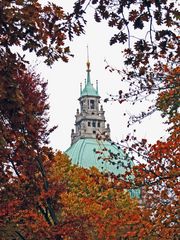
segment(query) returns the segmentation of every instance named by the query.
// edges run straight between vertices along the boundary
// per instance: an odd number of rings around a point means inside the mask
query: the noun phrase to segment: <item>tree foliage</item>
[[[59,152],[58,152],[55,158],[55,162],[50,173],[52,180],[57,183],[63,191],[59,196],[59,203],[63,205],[59,212],[60,224],[60,230],[64,239],[117,239],[123,237],[133,236],[138,236],[140,219],[141,220],[140,211],[137,205],[137,201],[129,198],[129,193],[114,188],[114,182],[110,181],[108,177],[99,172],[96,168],[89,169],[85,169],[70,165],[70,161]]]
[[[49,185],[48,190],[44,189],[43,180],[37,170],[34,176],[31,172],[31,179],[23,176],[20,179],[15,176],[11,177],[11,181],[5,183],[1,198],[1,204],[3,211],[1,211],[1,217],[3,221],[0,228],[0,233],[1,239],[31,239],[33,240],[38,238],[49,239],[116,239],[120,237],[138,236],[139,232],[139,226],[141,217],[139,209],[135,200],[130,199],[129,194],[122,190],[114,189],[114,183],[96,169],[92,168],[90,170],[72,166],[69,159],[59,151],[53,158],[50,154],[45,155],[49,150],[44,148],[44,155],[43,164],[46,171],[46,179]],[[51,199],[51,203],[56,213],[57,219],[57,224],[53,224],[50,213],[48,211],[48,200]]]
[[[51,150],[47,148],[49,134],[54,128],[48,130],[48,109],[46,89],[47,83],[40,78],[33,70],[28,70],[28,62],[23,54],[27,51],[35,53],[37,57],[43,57],[46,64],[50,65],[55,61],[59,59],[68,62],[68,56],[71,56],[69,47],[65,45],[66,39],[71,38],[75,35],[79,35],[78,22],[71,16],[65,13],[62,8],[50,3],[42,6],[38,0],[1,0],[0,3],[0,133],[0,168],[1,184],[0,188],[1,196],[1,216],[0,229],[1,239],[38,239],[36,237],[50,239],[61,239],[60,235],[45,230],[50,226],[56,226],[58,222],[52,197],[52,189],[47,178],[47,172],[53,158],[53,154]],[[37,235],[31,236],[33,231]]]
[[[89,171],[72,167],[67,159],[60,153],[55,156],[52,150],[47,147],[49,134],[55,129],[48,129],[48,114],[49,106],[47,102],[48,98],[46,91],[47,83],[40,78],[33,70],[28,70],[28,63],[23,56],[18,53],[19,50],[33,52],[38,56],[44,57],[44,62],[50,65],[59,58],[66,62],[70,53],[68,47],[63,47],[67,38],[72,39],[74,35],[79,35],[83,30],[81,23],[76,16],[65,14],[61,8],[49,3],[47,6],[41,6],[37,0],[27,1],[11,0],[13,1],[1,1],[0,6],[1,18],[0,50],[1,54],[0,61],[0,126],[1,130],[0,143],[0,156],[1,180],[0,193],[1,210],[0,235],[1,239],[48,239],[94,239],[94,237],[103,238],[126,234],[127,229],[131,235],[133,226],[139,217],[137,205],[130,199],[128,194],[113,189],[108,180],[95,170]],[[121,220],[122,210],[127,217],[135,215],[131,223],[125,224],[125,219]],[[118,222],[126,225],[119,232]],[[110,217],[113,225],[108,229]],[[92,218],[96,212],[96,221]]]
[[[68,38],[72,39],[74,35],[79,35],[81,29],[81,25],[79,21],[73,18],[73,16],[68,14],[64,12],[63,8],[49,2],[47,5],[41,5],[38,0],[1,0],[0,5],[0,13],[1,17],[0,22],[0,30],[1,34],[0,43],[1,56],[12,53],[12,46],[20,47],[23,51],[27,50],[35,53],[38,57],[40,56],[44,57],[45,64],[51,65],[55,61],[61,59],[66,62],[68,61],[68,57],[70,54],[70,50],[68,46],[65,46],[66,41]],[[15,54],[18,56],[20,54]],[[22,55],[21,58],[22,61]]]
[[[46,220],[46,225],[52,223],[56,225],[57,221],[51,198],[48,194],[49,190],[49,184],[46,175],[46,171],[48,168],[47,158],[50,160],[53,156],[52,152],[46,147],[43,146],[48,144],[48,136],[53,129],[47,130],[48,119],[47,112],[49,108],[47,101],[46,87],[47,83],[41,80],[42,79],[32,71],[26,72],[16,70],[13,79],[10,78],[6,85],[5,82],[1,82],[1,86],[2,92],[0,100],[0,107],[1,117],[0,119],[1,133],[0,139],[1,143],[0,148],[1,164],[0,162],[1,170],[1,218],[3,219],[1,227],[3,227],[2,234],[7,237],[6,226],[12,226],[11,236],[21,234],[21,227],[17,227],[14,221],[18,224],[18,219],[23,216],[24,218],[22,221],[25,227],[27,225],[26,218],[34,219],[38,211],[42,213],[41,217],[34,220],[34,225],[39,222],[42,215]],[[14,66],[8,65],[6,70],[10,77]],[[45,194],[50,197],[47,197],[41,200],[41,195]],[[36,231],[42,231],[41,229]]]
[[[123,54],[125,66],[120,66],[118,70],[107,64],[107,68],[111,71],[115,71],[119,73],[122,80],[129,83],[129,91],[127,92],[119,91],[118,99],[120,103],[130,100],[134,102],[141,101],[150,94],[153,94],[164,89],[167,85],[164,84],[166,76],[164,70],[166,68],[173,70],[178,64],[179,40],[177,32],[179,21],[179,13],[177,5],[174,1],[167,0],[157,1],[152,0],[144,1],[125,1],[127,0],[120,1],[116,0],[110,1],[103,0],[89,1],[76,1],[74,9],[74,14],[81,19],[86,17],[85,13],[89,11],[87,5],[92,7],[94,10],[94,19],[98,22],[106,22],[107,26],[114,29],[115,33],[110,40],[110,45],[116,44],[120,44],[124,45]],[[152,112],[152,108],[148,110]]]
[[[86,17],[81,10],[87,8],[87,4],[94,9],[94,20],[99,23],[103,21],[107,23],[108,27],[113,28],[115,33],[110,40],[110,45],[116,44],[120,44],[124,45],[123,53],[124,57],[124,66],[116,69],[112,67],[108,64],[107,67],[111,72],[115,71],[119,74],[122,81],[126,81],[129,86],[129,91],[125,92],[120,88],[118,96],[112,96],[104,101],[114,100],[118,100],[120,104],[129,101],[133,104],[144,101],[148,97],[154,95],[154,104],[147,109],[147,112],[142,112],[136,116],[132,116],[129,120],[128,126],[136,121],[140,122],[144,117],[148,116],[158,109],[161,113],[161,117],[165,119],[167,126],[167,130],[168,136],[166,140],[159,139],[154,145],[148,143],[146,139],[138,140],[135,136],[128,135],[125,140],[118,146],[124,148],[125,153],[132,157],[132,159],[138,163],[129,174],[134,174],[135,178],[133,184],[143,188],[143,201],[142,212],[144,225],[141,230],[140,238],[145,239],[178,239],[179,232],[178,227],[178,207],[179,197],[178,188],[179,166],[179,76],[179,38],[177,31],[179,24],[179,13],[176,1],[164,0],[157,1],[151,0],[145,1],[119,1],[94,0],[90,1],[76,1],[75,6],[75,14],[81,18]]]
[[[0,169],[1,181],[0,192],[1,208],[0,235],[2,239],[69,239],[178,239],[178,203],[179,199],[178,186],[179,156],[179,80],[178,53],[178,37],[176,32],[178,25],[179,13],[175,2],[168,0],[129,1],[85,0],[76,1],[74,5],[74,12],[70,14],[65,13],[62,8],[50,3],[42,7],[38,0],[1,0],[0,5],[0,129]],[[48,129],[48,109],[46,89],[47,84],[32,70],[27,70],[27,63],[24,58],[16,49],[33,52],[39,57],[43,57],[46,64],[50,65],[59,59],[66,62],[70,53],[69,47],[65,45],[66,40],[84,32],[85,14],[90,4],[94,9],[94,17],[97,22],[106,21],[109,27],[113,27],[117,31],[110,40],[110,44],[124,44],[124,59],[125,67],[121,69],[114,69],[108,65],[109,71],[117,71],[123,80],[129,82],[129,92],[124,93],[121,89],[116,99],[121,103],[131,100],[135,102],[143,99],[152,94],[156,93],[156,103],[149,110],[149,114],[157,109],[161,111],[167,122],[169,135],[166,140],[160,140],[151,146],[145,138],[140,142],[134,137],[128,136],[125,141],[132,141],[131,147],[126,147],[129,156],[136,151],[139,164],[133,167],[133,171],[126,174],[134,174],[133,187],[143,187],[143,204],[139,209],[136,203],[121,189],[131,187],[115,177],[111,177],[111,181],[94,169],[87,170],[71,166],[65,156],[59,153],[55,156],[52,150],[47,147],[48,137],[53,129]],[[131,121],[143,118],[142,114]],[[144,162],[139,161],[139,157],[143,158]]]

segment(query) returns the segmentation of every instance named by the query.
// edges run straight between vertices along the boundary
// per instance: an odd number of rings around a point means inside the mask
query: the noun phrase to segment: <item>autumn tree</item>
[[[138,236],[140,229],[141,217],[138,205],[136,200],[130,198],[128,191],[113,188],[117,184],[118,186],[118,181],[114,182],[109,180],[109,176],[99,172],[96,168],[86,169],[76,166],[72,166],[69,159],[60,152],[58,152],[55,157],[52,167],[48,174],[52,182],[59,186],[59,189],[64,189],[57,197],[59,203],[63,207],[58,211],[60,231],[64,239],[117,239]]]
[[[0,5],[0,123],[1,134],[0,138],[1,176],[1,212],[0,233],[2,239],[58,239],[81,236],[86,237],[85,230],[93,238],[97,236],[101,239],[125,237],[139,239],[176,239],[178,232],[177,204],[178,198],[177,186],[178,154],[178,144],[179,139],[178,128],[179,115],[178,110],[179,88],[178,79],[180,70],[177,66],[178,52],[178,38],[176,32],[179,14],[175,3],[169,0],[151,1],[116,1],[96,0],[88,1],[84,0],[76,1],[73,13],[67,14],[59,7],[52,3],[42,6],[38,0],[1,0]],[[120,89],[117,100],[121,103],[130,100],[142,100],[147,96],[156,93],[156,103],[149,110],[149,114],[158,108],[166,118],[169,125],[169,138],[165,141],[159,141],[155,144],[150,146],[145,140],[136,143],[130,149],[145,157],[146,163],[134,167],[133,172],[136,178],[133,184],[144,187],[145,195],[145,207],[141,207],[142,219],[137,213],[137,208],[132,206],[129,197],[122,192],[116,191],[121,183],[115,178],[113,183],[106,181],[103,176],[94,170],[81,170],[72,170],[69,165],[66,174],[73,174],[69,181],[64,175],[60,180],[52,168],[56,162],[53,152],[45,146],[48,142],[48,136],[53,129],[48,130],[46,83],[41,80],[39,76],[32,71],[28,71],[24,56],[16,51],[17,47],[23,51],[29,51],[43,58],[46,64],[50,65],[55,61],[59,59],[67,61],[70,54],[69,48],[65,45],[66,39],[72,39],[74,35],[79,35],[84,32],[85,14],[91,3],[94,10],[94,17],[97,22],[106,21],[109,27],[113,27],[118,32],[110,39],[110,44],[124,44],[125,69],[114,69],[107,65],[111,71],[115,70],[120,74],[121,78],[129,83],[129,92],[125,93]],[[83,231],[79,230],[80,223],[83,227]],[[128,202],[128,206],[124,204],[124,198]],[[80,216],[78,208],[83,209]],[[53,174],[49,176],[49,168]],[[142,113],[137,119],[143,118]],[[91,203],[94,208],[89,208]],[[121,199],[120,203],[115,199]],[[93,210],[97,209],[97,215]],[[118,226],[124,226],[120,230]],[[71,230],[72,236],[68,235]],[[107,232],[109,226],[111,231]],[[143,29],[145,34],[141,34]],[[91,233],[88,229],[93,229]],[[95,224],[91,222],[95,220]]]
[[[46,232],[47,225],[57,225],[57,219],[51,197],[48,194],[50,187],[46,175],[46,171],[48,168],[47,158],[50,161],[53,157],[53,153],[45,146],[48,142],[48,136],[53,129],[48,130],[47,126],[48,122],[48,117],[47,112],[49,108],[47,101],[46,87],[47,83],[41,80],[33,71],[25,72],[16,70],[13,79],[6,84],[1,84],[1,91],[0,107],[1,116],[0,120],[1,130],[1,145],[0,149],[1,163],[1,188],[0,186],[1,198],[1,239],[8,239],[8,234],[15,238],[19,236],[17,239],[25,239],[29,235],[24,236],[21,228],[21,224],[30,228],[32,222],[37,228],[36,231],[42,234]],[[7,67],[7,74],[11,75],[11,71],[15,69],[9,65]],[[46,197],[42,197],[46,192]],[[39,222],[40,229],[37,227]],[[30,230],[28,234],[32,234]],[[42,224],[44,220],[44,225]]]
[[[34,239],[41,238],[52,239],[62,239],[59,234],[50,230],[50,226],[57,226],[58,220],[55,211],[55,203],[52,199],[52,189],[49,184],[46,174],[48,168],[53,157],[52,151],[45,146],[48,144],[48,136],[53,129],[48,130],[48,111],[49,107],[47,103],[46,84],[33,70],[28,70],[28,62],[23,54],[27,51],[35,53],[37,57],[42,57],[47,65],[51,65],[55,61],[59,59],[67,62],[69,56],[71,56],[69,47],[65,43],[68,38],[72,39],[74,35],[78,35],[81,28],[80,22],[64,12],[62,8],[52,3],[41,5],[38,0],[1,0],[0,3],[0,134],[0,152],[1,184],[0,188],[1,208],[1,212],[0,233],[1,239]],[[36,232],[36,236],[31,234]]]
[[[61,59],[67,62],[70,51],[68,45],[65,45],[68,38],[72,39],[75,35],[79,35],[82,30],[81,25],[79,21],[73,18],[74,16],[66,14],[63,10],[63,8],[54,4],[49,2],[47,5],[41,5],[38,0],[1,0],[0,5],[0,13],[1,17],[0,22],[0,27],[1,37],[0,41],[1,57],[14,53],[16,57],[20,56],[11,48],[16,46],[21,48],[23,51],[27,50],[34,53],[38,56],[44,57],[44,61],[50,66],[56,60]],[[22,60],[23,56],[22,55],[20,59]]]
[[[108,68],[111,72],[116,71],[120,76],[121,80],[127,82],[130,91],[126,92],[120,89],[117,97],[112,96],[105,101],[116,100],[121,104],[128,101],[133,104],[144,101],[149,97],[154,98],[154,103],[145,111],[136,116],[132,116],[129,120],[128,125],[139,122],[152,113],[159,110],[167,125],[167,130],[168,136],[166,140],[159,140],[153,145],[149,144],[145,138],[138,142],[137,137],[128,135],[126,139],[119,146],[124,148],[127,154],[139,164],[132,169],[135,176],[135,185],[143,188],[144,201],[145,205],[142,209],[144,227],[143,227],[139,237],[145,239],[178,239],[179,232],[178,227],[178,206],[179,198],[178,187],[179,165],[179,97],[179,68],[178,64],[179,42],[177,31],[179,24],[179,13],[176,1],[164,0],[157,1],[151,0],[145,1],[119,1],[94,0],[90,1],[76,1],[74,5],[74,14],[80,18],[86,18],[86,13],[88,9],[87,5],[94,9],[94,18],[96,22],[106,22],[109,28],[113,28],[116,32],[110,39],[110,45],[119,44],[123,45],[124,66],[116,69],[107,64],[106,68]],[[124,145],[127,141],[129,145]]]

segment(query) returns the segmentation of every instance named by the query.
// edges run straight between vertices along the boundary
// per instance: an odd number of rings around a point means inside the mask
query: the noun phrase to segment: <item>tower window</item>
[[[91,126],[91,122],[88,122],[88,126]]]
[[[95,127],[96,127],[96,123],[97,122],[93,121],[92,126]]]
[[[90,109],[94,109],[95,107],[95,101],[94,100],[90,100]]]
[[[81,111],[83,108],[83,102],[80,103],[81,107]]]

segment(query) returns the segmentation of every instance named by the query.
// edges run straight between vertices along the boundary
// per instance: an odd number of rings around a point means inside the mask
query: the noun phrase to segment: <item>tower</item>
[[[71,145],[65,152],[71,159],[72,163],[78,165],[82,167],[89,168],[93,166],[97,168],[103,172],[112,172],[117,175],[125,172],[124,166],[128,164],[127,160],[124,159],[124,154],[122,150],[111,144],[110,139],[110,128],[109,124],[106,124],[105,113],[101,104],[100,106],[100,96],[98,90],[98,83],[96,80],[96,89],[92,84],[90,76],[90,63],[88,58],[87,65],[87,74],[84,87],[83,89],[81,83],[80,88],[80,98],[79,96],[80,109],[77,109],[75,117],[75,129],[76,130],[72,129],[71,136]],[[120,159],[124,163],[120,164],[123,166],[117,166],[112,164],[113,160],[113,155]],[[97,138],[99,135],[103,135],[104,139]]]
[[[121,176],[129,168],[133,167],[133,162],[125,156],[124,152],[119,148],[115,145],[111,144],[110,137],[110,128],[109,124],[106,124],[105,113],[101,104],[100,106],[100,97],[98,91],[98,83],[96,80],[96,88],[94,88],[90,78],[90,64],[88,59],[87,66],[87,75],[84,88],[82,88],[82,83],[80,86],[80,95],[79,99],[80,107],[80,111],[78,108],[75,117],[75,129],[76,130],[72,129],[71,136],[71,145],[65,152],[70,158],[73,164],[86,168],[94,167],[98,168],[101,172],[106,173],[112,173],[116,175]],[[137,189],[134,190],[130,190],[131,197],[139,197],[141,192]],[[98,137],[100,136],[104,136],[104,138]]]
[[[73,144],[79,140],[80,139],[90,138],[91,139],[96,139],[97,135],[101,134],[105,134],[106,138],[110,138],[110,131],[109,124],[105,125],[106,120],[105,119],[103,107],[102,104],[100,107],[100,97],[98,91],[98,81],[96,81],[96,89],[94,88],[90,78],[90,64],[88,60],[87,65],[87,80],[86,78],[84,89],[82,89],[82,83],[80,86],[80,96],[79,100],[80,106],[80,111],[78,108],[75,117],[76,118],[75,125],[75,132],[73,128],[72,130],[71,137],[71,144]]]

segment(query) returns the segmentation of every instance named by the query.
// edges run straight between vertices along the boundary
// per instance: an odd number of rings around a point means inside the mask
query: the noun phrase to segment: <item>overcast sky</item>
[[[144,102],[140,105],[131,106],[128,104],[120,104],[116,102],[106,103],[103,102],[104,98],[107,98],[109,94],[117,94],[119,90],[125,88],[119,76],[105,70],[106,63],[103,61],[106,59],[110,65],[118,68],[122,67],[121,45],[109,46],[109,40],[113,30],[107,28],[105,23],[98,24],[94,22],[91,17],[91,19],[86,28],[86,34],[79,37],[75,37],[74,41],[70,44],[72,53],[74,54],[74,58],[71,58],[68,63],[64,63],[59,60],[50,68],[44,65],[42,61],[38,59],[37,71],[40,72],[42,77],[48,80],[48,88],[50,107],[50,126],[58,125],[58,129],[52,134],[50,139],[51,141],[50,145],[55,149],[65,151],[70,146],[71,140],[71,129],[74,128],[76,109],[79,108],[79,104],[78,99],[80,95],[80,83],[84,83],[86,76],[86,67],[87,55],[86,46],[89,45],[89,55],[91,66],[91,81],[95,84],[97,79],[99,83],[99,91],[104,109],[107,122],[110,124],[112,140],[119,141],[135,128],[137,136],[147,138],[152,143],[156,141],[159,137],[164,135],[164,127],[162,124],[158,113],[147,118],[141,125],[137,124],[133,125],[130,129],[126,127],[129,114],[137,113],[150,103]],[[56,3],[60,2],[65,9],[71,9],[71,2],[66,0],[61,1],[55,0]],[[126,116],[122,115],[126,112]],[[42,0],[41,2],[46,2]]]

